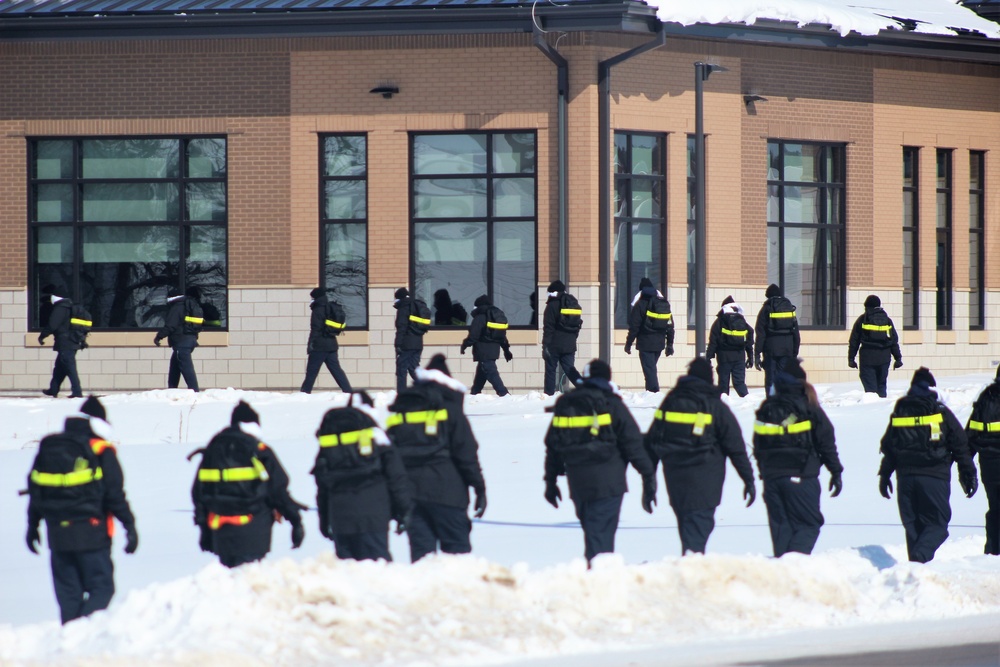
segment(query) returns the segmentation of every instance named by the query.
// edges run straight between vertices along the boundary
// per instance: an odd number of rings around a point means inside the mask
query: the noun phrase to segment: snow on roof
[[[864,35],[875,35],[884,30],[911,30],[916,33],[952,35],[972,30],[990,38],[1000,38],[1000,25],[981,17],[972,10],[958,4],[956,0],[704,0],[700,2],[689,0],[645,0],[648,5],[657,8],[657,16],[661,21],[679,23],[683,25],[731,23],[753,24],[759,19],[793,21],[800,26],[808,24],[826,24],[844,36],[852,32]]]

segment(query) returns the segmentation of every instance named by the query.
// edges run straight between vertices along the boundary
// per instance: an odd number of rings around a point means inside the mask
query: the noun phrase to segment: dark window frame
[[[972,205],[970,201],[970,253],[975,252],[978,260],[977,285],[970,285],[970,296],[974,290],[978,297],[978,302],[974,311],[970,303],[970,330],[985,330],[985,303],[986,299],[985,280],[985,204],[986,196],[985,151],[977,150],[969,150],[970,164],[970,177],[969,190],[970,200],[974,196],[978,196],[978,202],[976,210],[972,210]],[[974,160],[977,164],[980,187],[975,188],[971,179],[972,169]],[[973,238],[975,242],[975,250],[973,250]],[[972,275],[970,270],[970,280]]]
[[[903,290],[903,316],[904,330],[919,330],[920,326],[919,318],[920,314],[920,267],[919,258],[920,254],[919,215],[920,210],[919,203],[920,171],[919,167],[920,147],[903,146],[904,174],[902,190],[904,201],[907,197],[911,200],[912,220],[912,225],[907,225],[904,217],[902,229],[903,235],[912,234],[912,254],[910,258],[912,275],[910,277],[913,288],[912,301],[912,317],[907,317],[907,295],[905,291],[905,279]],[[909,158],[911,173],[911,185],[906,185],[905,175],[906,163]]]
[[[935,180],[936,204],[935,246],[936,254],[936,329],[945,331],[953,329],[954,315],[953,280],[954,262],[953,233],[954,203],[953,199],[954,173],[953,165],[954,150],[938,148],[936,152],[936,176]],[[945,203],[943,220],[939,201],[943,197]],[[944,186],[939,184],[942,178],[946,181]],[[945,172],[942,177],[942,166]]]
[[[687,176],[686,177],[686,207],[687,211],[686,224],[685,248],[687,257],[687,272],[688,284],[687,289],[688,303],[687,307],[688,323],[688,329],[694,330],[696,320],[694,310],[695,306],[694,285],[695,257],[691,256],[694,252],[687,240],[696,233],[696,218],[691,216],[696,206],[697,171],[695,163],[697,149],[696,145],[697,137],[693,134],[687,134],[685,143]],[[706,134],[704,151],[707,162],[708,138]],[[707,191],[707,169],[706,171],[706,193]]]

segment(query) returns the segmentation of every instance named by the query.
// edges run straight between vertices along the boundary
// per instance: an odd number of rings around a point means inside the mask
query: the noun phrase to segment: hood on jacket
[[[726,304],[719,310],[719,315],[730,314],[736,314],[741,316],[745,315],[744,310],[740,304],[733,302]]]
[[[633,306],[642,298],[650,299],[655,298],[663,299],[665,298],[661,292],[653,287],[649,286],[642,289],[634,296],[631,302],[631,306]]]

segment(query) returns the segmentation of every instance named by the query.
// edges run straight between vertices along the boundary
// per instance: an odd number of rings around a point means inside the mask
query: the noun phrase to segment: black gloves
[[[651,474],[642,476],[642,509],[651,515],[653,511],[653,507],[656,503],[657,482],[655,474]]]
[[[849,368],[856,369],[858,368],[858,365],[855,359],[849,359],[848,364]]]
[[[403,516],[396,519],[397,525],[395,533],[399,536],[408,529],[413,513],[413,506],[411,505],[405,512]]]
[[[460,348],[460,354],[465,354],[467,349],[468,349],[469,345],[468,343],[463,342],[463,343]]]
[[[134,525],[125,526],[126,534],[126,543],[124,550],[126,554],[133,554],[137,549],[139,541],[137,531]]]
[[[304,527],[300,519],[292,525],[291,538],[292,544],[292,548],[295,549],[299,548],[303,542],[305,534]]]
[[[200,531],[199,544],[200,549],[204,552],[212,552],[212,535],[210,530],[207,525],[200,524],[199,527]]]
[[[891,479],[891,474],[883,474],[885,475],[880,475],[879,488],[880,495],[886,499],[891,499],[891,495],[893,491],[893,485]]]
[[[975,494],[978,488],[978,481],[975,468],[970,469],[972,470],[959,470],[959,482],[967,498],[972,498]]]
[[[665,356],[668,357],[673,355],[674,353],[674,349],[672,344],[668,344],[666,347]]]
[[[47,337],[41,334],[38,337],[38,343],[43,346],[46,338]]]
[[[474,518],[482,518],[485,512],[487,505],[487,500],[485,488],[475,490]]]
[[[161,344],[162,338],[158,336],[156,336],[153,341],[155,346],[160,346]]]
[[[841,493],[843,486],[841,472],[831,473],[829,485],[829,489],[831,497],[837,497]]]
[[[547,479],[544,495],[546,501],[555,508],[558,508],[560,499],[562,499],[561,492],[556,481],[548,481]]]
[[[752,358],[748,356],[748,357],[745,363],[745,367],[747,370],[752,369],[754,364]]]
[[[513,359],[513,355],[509,348],[505,350],[504,350],[503,354],[506,361],[509,362]]]
[[[892,368],[895,369],[893,370],[901,368],[903,366],[903,362],[901,358],[899,358],[894,361]]]
[[[631,355],[632,350],[632,346],[631,342],[627,342],[624,347],[624,350],[626,354]]]
[[[753,480],[749,480],[744,482],[744,489],[743,496],[746,501],[746,507],[750,507],[754,502],[756,497],[756,493],[755,486]]]
[[[38,546],[42,543],[37,524],[29,527],[26,536],[26,543],[29,550],[34,554],[38,554]]]
[[[757,371],[763,371],[763,366],[762,359],[760,354],[756,354],[755,359],[754,366]]]

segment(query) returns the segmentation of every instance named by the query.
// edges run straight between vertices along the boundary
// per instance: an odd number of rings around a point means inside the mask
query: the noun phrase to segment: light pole
[[[705,325],[706,319],[706,238],[705,215],[705,145],[703,111],[703,84],[709,77],[711,73],[716,71],[723,72],[728,70],[722,66],[699,61],[694,63],[695,71],[695,168],[696,191],[695,200],[695,342],[697,356],[704,355],[706,347]]]

